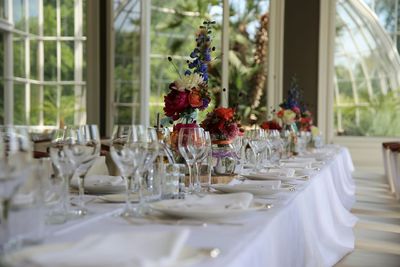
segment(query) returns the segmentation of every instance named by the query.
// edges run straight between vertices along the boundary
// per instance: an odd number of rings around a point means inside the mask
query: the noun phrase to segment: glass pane
[[[35,40],[31,40],[30,43],[30,78],[36,80],[40,79],[39,78],[39,70],[38,65],[39,67],[38,55],[39,51],[38,50],[38,41]]]
[[[22,30],[25,30],[26,22],[25,24],[24,8],[25,10],[24,0],[13,0],[12,2],[11,0],[13,7],[13,17],[15,28]]]
[[[0,0],[0,18],[7,19],[6,12],[6,8],[5,4],[6,0]]]
[[[115,39],[115,56],[114,60],[115,64],[114,74],[115,88],[115,94],[114,98],[116,103],[134,103],[138,107],[140,103],[140,82],[139,78],[140,72],[140,42],[140,0],[132,0],[130,1],[114,1],[114,9],[115,17],[114,21]],[[123,122],[130,123],[135,120],[135,119],[133,114],[139,114],[140,108],[135,108],[135,112],[133,113],[131,107],[119,107],[115,115],[116,117],[116,122],[121,123]],[[136,116],[139,118],[140,114]]]
[[[14,124],[19,125],[26,125],[27,123],[25,115],[25,106],[26,108],[25,101],[25,86],[24,84],[15,82],[13,87],[14,97]]]
[[[394,28],[399,18],[395,7],[397,1],[389,0],[376,0],[374,5],[369,1],[375,12],[376,16],[370,16],[371,9],[364,5],[359,5],[352,1],[338,0],[337,5],[337,31],[335,44],[341,48],[335,48],[335,70],[338,92],[335,96],[335,102],[341,105],[335,107],[335,123],[337,134],[354,136],[400,136],[400,127],[392,127],[400,123],[400,117],[399,112],[393,112],[400,109],[399,91],[400,87],[400,57],[394,44],[391,40]]]
[[[57,80],[57,59],[56,46],[56,42],[54,41],[45,41],[44,44],[44,63],[45,61],[44,68],[44,80],[47,81],[53,81]]]
[[[44,118],[44,125],[56,125],[57,123],[57,87],[53,86],[44,86],[43,92],[44,94],[44,104],[43,108]]]
[[[4,33],[0,31],[0,77],[3,78],[4,74]]]
[[[230,51],[231,63],[229,66],[229,102],[230,106],[237,106],[237,110],[242,119],[242,124],[249,125],[254,118],[258,118],[259,122],[265,119],[267,110],[265,106],[267,93],[265,89],[267,81],[267,68],[268,60],[267,56],[268,36],[269,10],[269,1],[261,0],[255,0],[250,2],[242,1],[231,1],[230,6]],[[253,107],[249,113],[248,107]],[[221,79],[218,84],[221,84]]]
[[[38,34],[38,4],[39,6],[38,0],[29,0],[29,32],[34,34]]]
[[[72,41],[65,41],[61,43],[61,80],[66,81],[74,80],[74,42]]]
[[[4,109],[4,82],[2,78],[0,78],[0,97],[1,95],[0,100],[0,124],[4,124],[4,114],[5,116]]]
[[[63,125],[70,125],[74,124],[74,109],[75,101],[74,86],[63,86],[62,91],[61,99],[60,114],[60,124]]]
[[[14,72],[14,76],[19,77],[26,77],[25,74],[25,48],[24,39],[18,35],[14,35],[13,42],[13,54]]]
[[[126,107],[122,107],[120,106],[116,108],[115,119],[114,117],[115,124],[139,124],[140,122],[140,113],[136,111],[140,109],[138,108]]]
[[[45,36],[56,36],[57,29],[56,10],[56,0],[43,0],[43,10],[44,14],[47,14],[44,16],[44,20],[43,31]]]
[[[30,125],[39,125],[40,123],[40,112],[42,108],[40,103],[42,102],[40,98],[40,86],[38,85],[31,84],[31,90],[30,88],[31,93],[30,106],[31,106],[30,117]]]
[[[62,0],[60,1],[61,9],[61,36],[74,36],[74,2],[76,1],[66,0]]]

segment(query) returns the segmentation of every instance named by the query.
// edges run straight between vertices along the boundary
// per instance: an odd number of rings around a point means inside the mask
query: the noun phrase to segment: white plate
[[[211,185],[211,187],[222,192],[229,193],[247,192],[256,195],[270,195],[282,192],[287,192],[293,190],[294,190],[294,185],[282,184],[280,188],[276,189],[272,189],[271,187],[264,187],[261,185],[256,185],[238,184],[234,185],[222,184],[213,184],[215,185]]]
[[[241,176],[251,180],[276,180],[287,181],[301,179],[301,180],[305,180],[309,177],[305,175],[295,176],[289,176],[291,177],[286,176],[282,176],[278,177],[279,176],[271,175],[269,177],[268,173],[264,173],[266,174],[241,174]]]
[[[98,196],[98,200],[99,199],[106,202],[113,203],[124,203],[125,201],[125,194],[108,194],[104,195]],[[138,194],[131,193],[131,201],[134,202],[138,202]]]
[[[181,206],[174,207],[173,204],[183,200],[176,199],[178,200],[165,200],[158,203],[153,203],[149,206],[154,210],[170,216],[182,218],[188,218],[204,220],[205,219],[222,219],[238,217],[242,216],[248,213],[260,210],[265,210],[269,208],[265,204],[256,202],[252,203],[249,208],[245,209],[206,209],[184,208]]]

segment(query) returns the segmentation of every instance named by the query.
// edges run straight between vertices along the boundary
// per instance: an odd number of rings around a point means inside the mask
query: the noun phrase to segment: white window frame
[[[283,95],[283,46],[284,12],[285,0],[270,0],[270,7],[269,11],[270,17],[269,32],[269,36],[268,63],[270,67],[268,69],[268,83],[266,87],[267,93],[267,106],[276,106],[282,101]],[[149,33],[151,12],[151,0],[141,0],[141,10],[142,14],[141,21],[141,53],[140,57],[141,67],[140,80],[141,88],[140,113],[141,123],[145,125],[149,124],[149,109],[150,83],[150,56],[151,46]],[[228,106],[229,82],[228,71],[229,33],[229,0],[223,0],[223,28],[221,40],[222,58],[222,81],[221,88],[227,89],[222,93],[221,100],[222,106]],[[114,37],[112,34],[109,39],[107,61],[110,68],[107,73],[109,82],[108,87],[109,96],[106,110],[109,111],[107,118],[107,135],[110,135],[114,122],[114,115],[116,103],[114,99],[114,94],[115,90],[113,82],[114,63]],[[108,17],[114,18],[112,0],[109,0],[109,12]],[[109,30],[113,35],[113,20],[108,19],[108,26]]]
[[[83,43],[87,40],[83,33],[82,21],[83,13],[83,0],[74,0],[74,36],[61,36],[61,5],[60,0],[56,0],[56,17],[57,23],[56,36],[43,36],[43,0],[38,0],[38,35],[29,32],[29,19],[26,19],[26,26],[24,31],[15,28],[13,20],[13,9],[12,0],[5,0],[7,20],[0,19],[0,29],[4,34],[4,85],[4,124],[14,124],[14,82],[25,83],[25,120],[28,125],[30,124],[30,113],[31,109],[30,104],[31,101],[30,96],[31,84],[39,85],[39,106],[43,107],[44,101],[44,85],[56,86],[57,94],[57,116],[56,125],[44,125],[44,117],[43,108],[39,109],[39,124],[30,126],[34,129],[48,129],[60,127],[61,90],[63,85],[69,85],[74,86],[76,98],[74,117],[74,124],[84,124],[86,121],[85,101],[78,101],[79,99],[84,100],[85,97],[79,97],[83,94],[86,83],[83,79]],[[61,43],[64,41],[74,41],[74,81],[61,81]],[[44,81],[44,66],[45,62],[44,49],[44,41],[56,41],[57,65],[57,77],[55,81]],[[13,35],[16,34],[24,39],[25,78],[14,77],[13,52]],[[31,79],[30,74],[30,43],[31,39],[37,41],[38,47],[38,79]],[[29,0],[23,0],[24,9],[23,14],[24,18],[29,18]]]

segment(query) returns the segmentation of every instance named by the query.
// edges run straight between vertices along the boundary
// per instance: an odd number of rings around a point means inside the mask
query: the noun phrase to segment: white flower
[[[282,118],[282,120],[284,123],[285,124],[289,124],[294,123],[296,117],[296,113],[294,111],[287,109],[288,110],[284,110]]]
[[[193,74],[183,76],[182,79],[177,80],[173,83],[175,83],[175,89],[182,92],[186,90],[184,89],[191,91],[193,87],[194,88],[197,88],[199,84],[204,82],[202,77],[197,73],[191,73]]]

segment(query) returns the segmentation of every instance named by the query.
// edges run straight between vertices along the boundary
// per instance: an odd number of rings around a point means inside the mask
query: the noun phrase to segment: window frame
[[[62,86],[69,85],[74,86],[75,97],[74,110],[74,124],[82,124],[86,122],[86,101],[81,101],[86,83],[83,79],[83,45],[87,38],[83,34],[83,0],[74,0],[74,36],[61,36],[61,0],[56,0],[56,36],[44,36],[43,29],[44,16],[43,12],[43,0],[37,0],[38,12],[38,35],[29,32],[29,0],[23,0],[23,15],[26,24],[24,30],[19,30],[14,27],[12,0],[5,0],[5,13],[6,19],[0,18],[0,30],[4,35],[4,85],[4,124],[9,125],[14,124],[14,82],[24,83],[25,88],[25,113],[24,115],[26,123],[32,129],[44,130],[57,128],[61,125],[60,115]],[[44,108],[39,108],[39,123],[36,125],[31,125],[31,109],[30,105],[31,101],[31,85],[39,85],[39,106],[44,107],[44,86],[56,86],[57,98],[56,102],[57,110],[56,125],[44,125]],[[74,42],[74,80],[63,81],[61,77],[61,44],[65,41],[69,41]],[[45,81],[44,76],[44,41],[52,41],[56,42],[57,71],[57,77],[55,81]],[[25,62],[24,77],[14,77],[13,38],[15,34],[22,38],[24,43],[24,58]],[[38,53],[38,79],[32,79],[30,71],[30,44],[31,40],[37,41]]]

